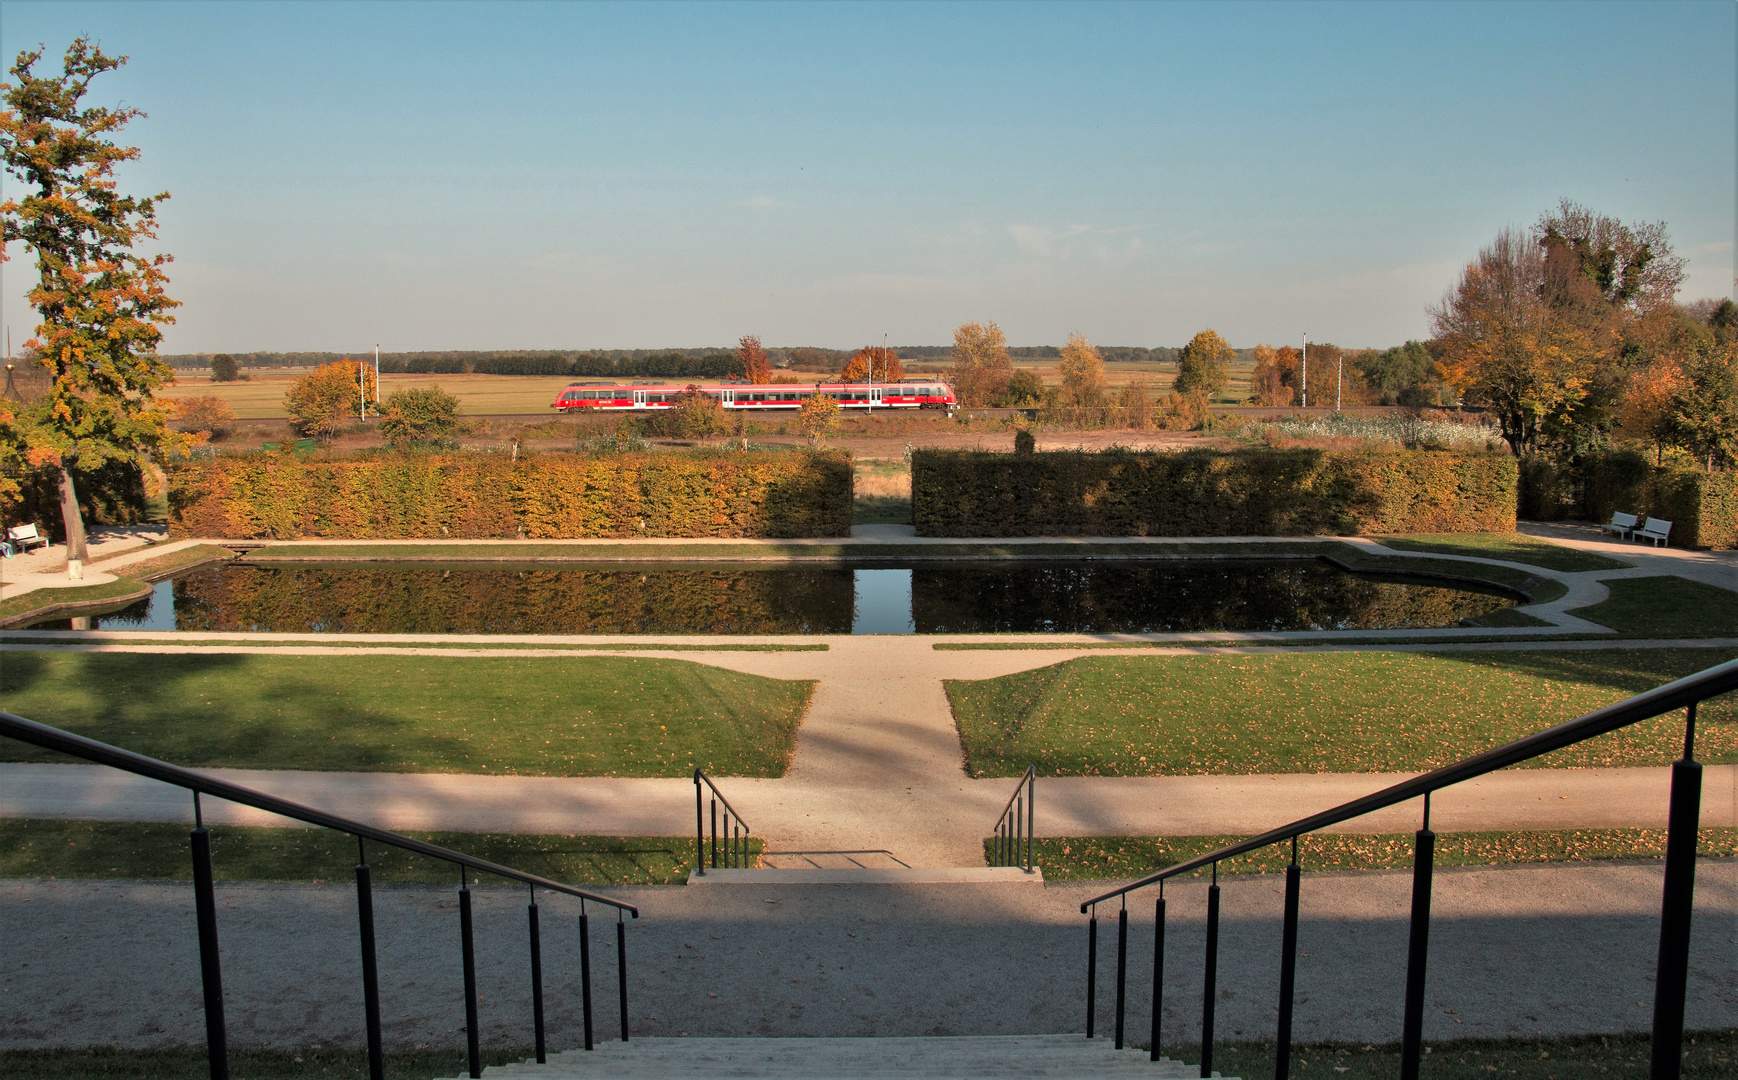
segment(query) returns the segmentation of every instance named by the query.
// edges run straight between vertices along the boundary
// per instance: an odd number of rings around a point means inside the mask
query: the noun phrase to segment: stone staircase
[[[1142,1077],[1160,1080],[1200,1076],[1198,1067],[1172,1060],[1150,1061],[1145,1050],[1115,1050],[1111,1041],[1074,1035],[852,1038],[647,1038],[599,1043],[596,1051],[569,1051],[550,1055],[546,1065],[529,1062],[487,1068],[483,1076],[495,1080],[515,1077],[590,1078],[613,1080],[676,1080],[680,1078],[956,1078],[966,1080],[1012,1077],[1067,1078]]]

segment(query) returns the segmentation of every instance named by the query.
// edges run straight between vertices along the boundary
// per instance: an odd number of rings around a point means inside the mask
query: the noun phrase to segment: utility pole
[[[1301,376],[1302,398],[1302,408],[1308,408],[1307,391],[1307,331],[1302,337],[1302,372]]]
[[[380,348],[378,344],[375,347],[375,359],[374,370],[376,378],[375,387],[374,402],[378,405],[380,401]]]
[[[1336,390],[1336,412],[1340,412],[1341,404],[1343,381],[1343,355],[1337,359]]]

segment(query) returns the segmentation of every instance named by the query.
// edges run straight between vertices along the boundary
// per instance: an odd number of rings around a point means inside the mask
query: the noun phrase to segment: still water
[[[204,567],[157,585],[151,597],[89,620],[91,629],[164,631],[497,634],[887,634],[1240,632],[1348,629],[1411,629],[1446,626],[1517,603],[1511,596],[1398,577],[1355,575],[1320,561],[1085,561],[947,562],[867,567],[832,564],[591,564],[582,568],[541,565],[292,566],[220,565]],[[72,623],[66,618],[34,624],[36,629],[67,629]]]

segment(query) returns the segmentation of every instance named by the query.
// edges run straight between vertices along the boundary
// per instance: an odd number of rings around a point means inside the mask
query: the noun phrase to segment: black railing
[[[1406,983],[1404,987],[1400,1074],[1403,1080],[1417,1080],[1422,1056],[1422,1027],[1435,835],[1429,828],[1430,797],[1435,791],[1679,709],[1687,710],[1682,757],[1672,765],[1659,949],[1656,966],[1650,1080],[1676,1080],[1680,1076],[1702,771],[1694,756],[1696,710],[1701,701],[1738,689],[1737,659],[1298,821],[1183,862],[1081,903],[1081,913],[1091,913],[1088,928],[1087,1036],[1093,1037],[1096,1017],[1097,905],[1117,898],[1123,902],[1118,914],[1115,1038],[1119,1050],[1124,1042],[1129,893],[1157,884],[1150,1056],[1159,1058],[1165,923],[1164,881],[1210,866],[1213,876],[1207,894],[1200,1076],[1212,1076],[1219,909],[1218,865],[1222,861],[1275,844],[1291,842],[1292,858],[1286,872],[1275,1067],[1276,1080],[1289,1077],[1301,868],[1296,851],[1299,837],[1377,810],[1423,797],[1423,819],[1415,841]]]
[[[359,847],[356,873],[364,1001],[370,1078],[380,1080],[384,1072],[370,867],[366,860],[365,842],[372,841],[456,865],[460,870],[460,920],[469,1076],[481,1077],[479,1027],[470,873],[485,873],[527,885],[531,893],[528,910],[535,1054],[540,1064],[546,1057],[539,915],[536,892],[540,888],[580,899],[579,925],[585,1049],[593,1049],[592,1009],[587,902],[603,904],[617,911],[617,949],[622,1041],[629,1039],[624,913],[638,919],[638,908],[614,899],[299,804],[0,711],[0,735],[74,757],[189,789],[193,793],[195,825],[190,836],[210,1072],[213,1080],[227,1080],[229,1072],[209,830],[203,823],[200,795],[206,795],[355,836]]]
[[[1030,764],[998,818],[990,845],[989,864],[995,867],[1023,867],[1026,873],[1033,873],[1032,836],[1033,832],[1036,766]]]
[[[696,796],[696,872],[703,877],[708,868],[748,868],[750,861],[749,843],[751,834],[747,824],[702,770],[696,767],[693,774]],[[722,835],[720,829],[720,805],[723,809]],[[708,852],[708,815],[710,820],[710,848]],[[710,792],[710,809],[708,814],[707,792]]]

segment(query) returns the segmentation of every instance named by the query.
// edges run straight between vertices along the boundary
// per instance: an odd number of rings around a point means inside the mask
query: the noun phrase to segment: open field
[[[0,878],[191,880],[187,827],[181,824],[20,819],[0,819]],[[404,835],[571,885],[607,886],[684,884],[694,861],[693,837],[626,837],[412,831]],[[353,880],[357,852],[352,837],[322,829],[224,826],[211,830],[215,880],[326,882]],[[366,851],[375,884],[449,884],[456,873],[450,864],[376,843]],[[482,884],[498,882],[483,874]],[[754,853],[761,841],[750,840]]]
[[[1441,767],[1646,689],[1732,659],[1731,649],[1663,649],[1560,652],[1328,653],[1294,655],[1087,657],[1032,671],[981,681],[950,680],[946,683],[972,776],[1015,776],[1035,762],[1040,775],[1154,775],[1412,771]],[[1682,718],[1670,715],[1534,759],[1530,768],[1662,765],[1677,759],[1682,747]],[[1738,711],[1731,700],[1714,700],[1701,709],[1697,743],[1698,759],[1711,763],[1738,762]]]
[[[813,683],[763,678],[677,660],[594,657],[517,659],[454,655],[306,657],[244,654],[197,655],[13,652],[0,670],[0,709],[185,766],[400,772],[442,772],[568,776],[685,776],[697,766],[721,776],[777,776],[785,772]],[[59,761],[58,756],[7,740],[0,756],[13,761]]]
[[[1666,847],[1665,829],[1606,828],[1600,829],[1446,833],[1436,834],[1435,866],[1488,866],[1621,859],[1664,859]],[[1248,838],[1240,835],[1163,837],[1119,836],[1034,838],[1033,864],[1042,868],[1046,881],[1079,880],[1119,880],[1137,878]],[[1299,862],[1307,872],[1411,868],[1414,862],[1414,834],[1316,834],[1299,839]],[[1291,860],[1290,846],[1282,843],[1221,863],[1221,874],[1282,873]],[[1706,827],[1700,833],[1699,853],[1703,857],[1738,857],[1738,828]],[[993,841],[985,839],[987,855]]]

